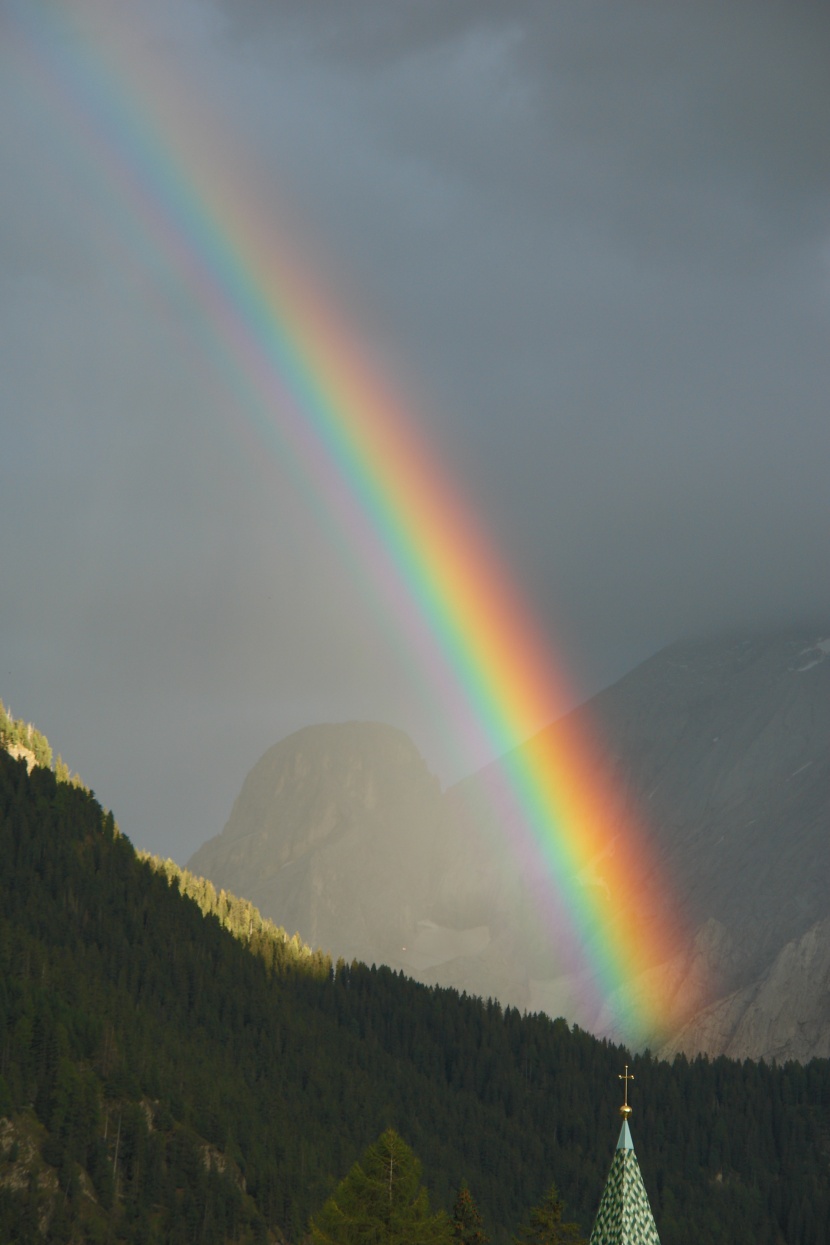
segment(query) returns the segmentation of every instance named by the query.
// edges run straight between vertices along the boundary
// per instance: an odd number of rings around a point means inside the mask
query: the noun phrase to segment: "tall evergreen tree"
[[[369,1147],[361,1160],[356,1163],[311,1223],[311,1236],[316,1245],[451,1245],[452,1236],[449,1219],[443,1211],[431,1214],[427,1190],[421,1183],[421,1164],[407,1145],[393,1129],[389,1128]]]
[[[552,1183],[540,1204],[530,1211],[514,1240],[513,1245],[586,1245],[579,1225],[574,1222],[563,1222],[564,1203],[560,1197],[556,1184]]]
[[[485,1232],[482,1217],[465,1180],[463,1181],[457,1195],[452,1214],[452,1238],[455,1245],[489,1245],[489,1238]]]

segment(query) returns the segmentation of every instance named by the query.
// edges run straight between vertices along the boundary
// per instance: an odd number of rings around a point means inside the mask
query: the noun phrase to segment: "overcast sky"
[[[769,626],[830,617],[830,140],[830,10],[825,3],[458,0],[114,0],[106,3],[69,5],[93,24],[89,63],[106,65],[109,15],[125,16],[153,97],[152,64],[164,65],[188,112],[212,118],[252,172],[250,191],[266,214],[294,213],[323,282],[360,308],[361,328],[407,394],[417,422],[475,507],[580,694],[588,696],[673,639],[732,626]],[[246,772],[268,746],[306,723],[371,717],[407,729],[444,782],[461,776],[441,739],[439,698],[429,699],[382,603],[350,565],[315,499],[284,463],[244,446],[211,362],[193,334],[187,299],[172,294],[161,253],[149,252],[59,80],[68,37],[37,3],[0,3],[0,477],[4,514],[0,587],[0,696],[15,714],[31,719],[98,794],[136,844],[182,860],[223,826]],[[96,107],[123,107],[116,90]]]

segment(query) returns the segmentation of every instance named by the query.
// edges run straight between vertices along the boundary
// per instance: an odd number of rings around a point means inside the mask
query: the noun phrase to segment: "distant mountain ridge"
[[[829,1053],[830,1013],[826,975],[830,951],[830,627],[823,630],[678,643],[664,650],[574,712],[590,716],[632,810],[645,827],[655,857],[672,880],[680,914],[695,935],[686,954],[651,970],[683,1007],[703,982],[708,992],[663,1049],[802,1059]],[[356,723],[307,729],[271,748],[249,774],[223,833],[197,851],[188,866],[218,884],[251,897],[268,916],[335,954],[391,964],[427,982],[449,985],[527,1009],[561,1014],[600,1035],[618,1038],[611,1005],[586,1013],[584,981],[556,961],[530,901],[533,888],[515,859],[502,813],[491,797],[498,762],[443,794],[409,740],[391,727]],[[547,730],[567,730],[568,718]],[[539,747],[545,732],[523,747]]]

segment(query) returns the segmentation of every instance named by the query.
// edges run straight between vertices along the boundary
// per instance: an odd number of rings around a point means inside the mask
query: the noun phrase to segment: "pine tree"
[[[489,1245],[489,1238],[485,1232],[482,1217],[465,1181],[463,1181],[459,1189],[453,1211],[451,1225],[454,1245]]]
[[[562,1223],[564,1204],[558,1193],[557,1185],[552,1183],[541,1203],[530,1211],[513,1242],[513,1245],[584,1245],[584,1239],[579,1224],[572,1222]]]
[[[421,1183],[421,1164],[406,1144],[393,1129],[388,1128],[352,1168],[311,1224],[311,1236],[316,1245],[451,1245],[452,1236],[449,1219],[443,1211],[431,1215],[427,1190]]]

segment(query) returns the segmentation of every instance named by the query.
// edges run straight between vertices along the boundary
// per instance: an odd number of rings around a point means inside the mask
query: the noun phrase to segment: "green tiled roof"
[[[627,1120],[624,1120],[619,1139],[590,1238],[590,1245],[661,1245],[633,1145]]]

